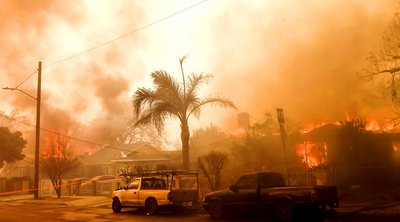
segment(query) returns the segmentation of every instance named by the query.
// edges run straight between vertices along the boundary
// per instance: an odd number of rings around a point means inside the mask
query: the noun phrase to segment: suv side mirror
[[[229,188],[231,191],[236,192],[238,191],[237,187],[234,185],[230,185]]]

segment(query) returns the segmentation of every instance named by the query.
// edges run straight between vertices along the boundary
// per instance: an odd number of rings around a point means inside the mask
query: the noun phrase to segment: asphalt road
[[[34,222],[77,221],[100,222],[133,222],[152,222],[185,221],[189,222],[206,221],[213,221],[206,212],[201,209],[197,209],[176,213],[164,211],[156,215],[147,216],[143,212],[133,209],[125,209],[120,213],[116,214],[107,206],[94,207],[88,206],[73,206],[67,205],[61,200],[51,199],[47,200],[9,201],[0,202],[0,222]],[[357,221],[394,221],[393,218],[383,218],[354,214],[344,214],[335,219],[329,219],[317,217],[311,214],[302,214],[294,221],[344,222]],[[231,216],[223,220],[217,220],[220,222],[234,221],[247,222],[256,222],[260,221],[269,222],[274,222],[273,218],[269,218],[262,215],[237,215]]]

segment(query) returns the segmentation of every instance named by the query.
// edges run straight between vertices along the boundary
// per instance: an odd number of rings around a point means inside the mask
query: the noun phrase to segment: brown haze
[[[343,120],[346,114],[381,120],[391,115],[390,105],[383,95],[383,90],[380,85],[361,80],[357,74],[365,67],[368,53],[378,48],[381,34],[389,23],[397,6],[396,1],[220,1],[209,1],[189,11],[131,35],[83,54],[58,63],[58,61],[141,27],[192,4],[197,1],[144,2],[140,1],[17,1],[3,1],[0,10],[0,39],[1,57],[0,82],[2,87],[14,87],[32,73],[40,59],[44,63],[43,76],[42,127],[51,129],[69,127],[76,136],[98,143],[109,143],[111,138],[124,127],[130,112],[130,99],[137,86],[149,86],[151,70],[165,69],[180,79],[178,58],[188,53],[190,58],[184,66],[187,73],[194,71],[210,73],[216,76],[205,89],[205,94],[222,94],[235,102],[239,110],[205,109],[200,120],[192,120],[191,129],[207,126],[211,122],[227,130],[233,130],[236,126],[236,113],[244,111],[261,120],[264,112],[274,112],[277,107],[283,108],[287,116],[294,121],[302,123]],[[17,110],[23,115],[28,115],[34,124],[35,101],[20,93],[1,90],[1,111]],[[23,84],[20,88],[35,96],[37,74]],[[173,139],[178,138],[177,123],[167,123]]]

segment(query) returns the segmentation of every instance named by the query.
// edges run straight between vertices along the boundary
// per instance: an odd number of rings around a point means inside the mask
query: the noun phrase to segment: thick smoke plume
[[[105,1],[62,1],[40,0],[34,1],[8,0],[2,2],[0,9],[0,47],[2,51],[0,62],[0,87],[14,87],[33,72],[39,61],[43,61],[42,102],[42,126],[46,128],[70,128],[75,135],[99,143],[110,143],[111,138],[124,128],[130,112],[130,98],[137,87],[149,87],[150,73],[163,68],[181,80],[178,59],[189,52],[190,58],[184,67],[187,73],[192,71],[210,73],[216,76],[205,89],[211,93],[219,93],[234,101],[239,110],[231,110],[208,108],[203,110],[200,121],[191,121],[191,129],[207,126],[212,122],[224,129],[236,128],[236,116],[238,112],[249,112],[253,120],[262,119],[265,112],[275,113],[276,108],[283,108],[286,115],[294,121],[302,123],[343,120],[346,115],[382,119],[391,115],[390,103],[383,95],[384,89],[378,84],[362,80],[358,74],[366,65],[368,53],[379,47],[381,35],[388,25],[397,6],[397,1],[344,1],[228,1],[224,2],[210,1],[134,34],[76,56],[69,57],[151,23],[190,4],[185,1],[174,1],[161,6],[161,2]],[[1,110],[9,113],[16,109],[34,123],[36,105],[34,100],[20,93],[1,90]],[[37,75],[33,75],[19,88],[35,96]],[[177,127],[177,131],[170,130],[169,135],[179,138],[179,126],[175,122],[166,126]],[[31,140],[27,146],[35,144]]]
[[[286,1],[272,4],[264,7],[254,8],[246,7],[244,2],[236,3],[230,12],[223,14],[213,28],[218,31],[214,32],[215,72],[220,82],[215,86],[226,94],[232,95],[239,108],[258,118],[262,118],[262,114],[267,111],[275,114],[275,108],[284,108],[286,115],[295,121],[302,123],[345,120],[346,115],[383,120],[391,115],[389,101],[384,97],[381,85],[365,81],[358,74],[366,65],[368,53],[379,46],[381,35],[395,11],[397,5],[392,1],[381,2],[345,1],[314,2],[308,1]]]

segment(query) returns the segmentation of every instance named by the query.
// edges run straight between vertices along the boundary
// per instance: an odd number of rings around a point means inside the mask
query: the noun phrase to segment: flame
[[[44,147],[41,153],[43,159],[53,158],[60,159],[70,158],[72,157],[68,155],[71,151],[71,149],[68,136],[58,133],[54,134],[50,134],[45,138],[46,142]]]
[[[301,161],[305,163],[310,167],[315,167],[320,165],[326,162],[327,152],[327,145],[325,142],[319,143],[313,143],[309,141],[304,141],[306,142],[297,145],[296,147],[296,151],[297,155],[301,158]]]
[[[328,124],[339,125],[340,125],[340,122],[324,122],[320,123],[314,123],[307,125],[304,129],[300,130],[301,135],[302,134],[305,134],[310,132],[315,129],[318,128],[322,127]]]
[[[386,132],[394,130],[395,126],[395,123],[392,121],[382,124],[375,120],[371,120],[366,124],[365,129],[369,131],[382,132]]]
[[[301,161],[306,164],[310,167],[315,167],[320,165],[326,162],[327,158],[327,145],[325,142],[315,143],[307,140],[302,143],[296,145],[296,152],[298,157],[300,157]],[[383,124],[375,120],[370,119],[365,125],[365,130],[369,131],[378,132],[388,132],[394,130],[396,125],[394,121],[387,122]],[[309,133],[314,129],[322,127],[328,124],[331,124],[339,126],[343,124],[339,122],[330,122],[332,123],[325,122],[316,124],[314,123],[307,126],[300,132],[303,134]],[[350,117],[350,115],[346,112],[346,121],[352,121],[355,119]],[[397,152],[399,149],[397,146],[393,145],[393,151]]]
[[[353,117],[352,116],[349,112],[345,112],[345,115],[346,121],[351,121],[355,118]]]

